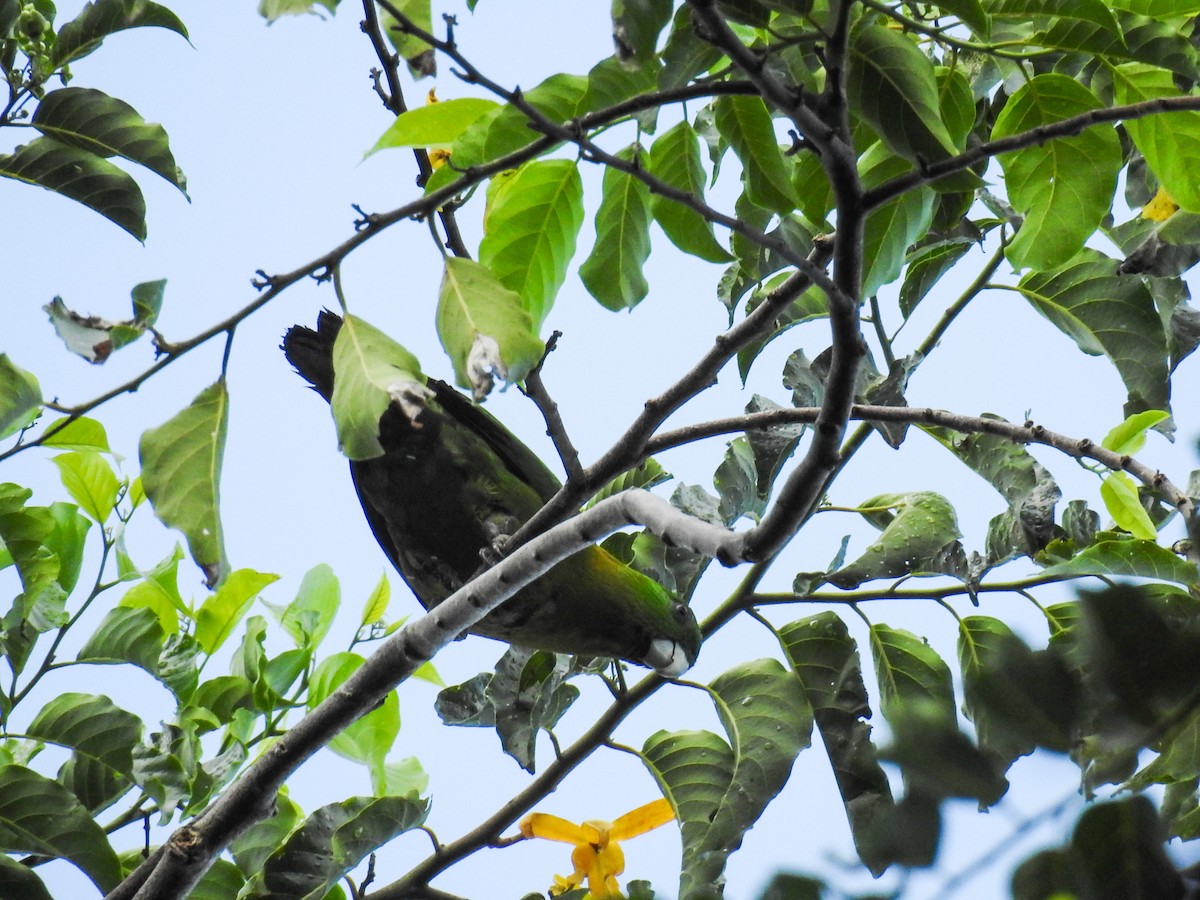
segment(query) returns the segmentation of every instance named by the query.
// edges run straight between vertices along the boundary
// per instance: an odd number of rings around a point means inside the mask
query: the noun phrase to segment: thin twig
[[[560,331],[554,331],[546,343],[544,353],[537,365],[526,377],[523,392],[535,403],[542,415],[546,425],[546,434],[550,437],[563,464],[567,482],[578,480],[583,471],[578,453],[567,432],[558,406],[549,393],[541,377],[541,372],[546,360],[556,347],[558,339],[563,335]]]

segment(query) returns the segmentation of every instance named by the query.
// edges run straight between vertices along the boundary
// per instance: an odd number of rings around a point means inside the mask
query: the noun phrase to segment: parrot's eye
[[[687,619],[689,614],[688,607],[681,602],[676,601],[673,606],[673,613],[676,619],[684,623]]]

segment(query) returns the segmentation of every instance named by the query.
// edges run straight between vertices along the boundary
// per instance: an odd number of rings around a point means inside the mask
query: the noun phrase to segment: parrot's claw
[[[510,535],[504,534],[499,534],[492,538],[491,543],[481,548],[479,552],[486,568],[490,568],[494,566],[504,558],[504,549],[508,542]]]
[[[643,661],[645,665],[655,670],[665,677],[678,677],[687,671],[692,665],[683,646],[678,642],[665,638],[658,638],[652,642]]]

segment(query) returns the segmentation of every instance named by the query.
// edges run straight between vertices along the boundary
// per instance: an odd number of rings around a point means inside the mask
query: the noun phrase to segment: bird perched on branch
[[[422,376],[424,387],[387,406],[377,424],[382,456],[350,461],[351,475],[369,525],[384,552],[426,609],[432,609],[480,571],[486,554],[515,531],[560,489],[559,482],[542,461],[499,422],[444,382]],[[683,673],[695,662],[702,636],[692,611],[653,580],[627,566],[601,547],[591,546],[565,560],[494,610],[472,629],[474,633],[534,649],[630,660],[671,676]],[[336,314],[321,312],[316,330],[297,325],[288,330],[282,346],[288,360],[326,401],[332,401],[334,384],[333,348],[343,321]]]

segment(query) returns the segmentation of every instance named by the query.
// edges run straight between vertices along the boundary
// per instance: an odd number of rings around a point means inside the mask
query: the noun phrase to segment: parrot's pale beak
[[[678,677],[687,671],[692,664],[684,647],[678,642],[665,638],[658,638],[652,642],[642,663],[666,677]]]

